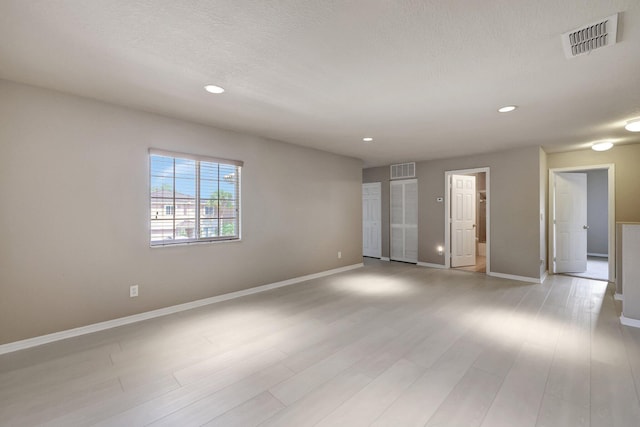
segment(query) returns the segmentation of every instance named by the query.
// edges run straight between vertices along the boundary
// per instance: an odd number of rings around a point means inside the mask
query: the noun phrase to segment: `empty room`
[[[0,426],[371,426],[486,427],[600,426],[637,427],[640,423],[640,48],[640,2],[633,0],[500,1],[367,0],[330,1],[0,0]]]

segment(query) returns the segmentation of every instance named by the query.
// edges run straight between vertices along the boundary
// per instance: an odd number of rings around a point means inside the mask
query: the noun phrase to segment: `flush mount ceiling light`
[[[625,129],[632,132],[640,132],[640,119],[636,119],[634,120],[628,121],[625,126]]]
[[[518,106],[510,105],[509,106],[505,106],[498,109],[498,112],[503,113],[510,112],[514,111],[517,107]]]
[[[603,141],[594,144],[591,146],[592,150],[597,151],[606,151],[612,148],[613,147],[613,143],[609,141]]]
[[[207,92],[215,94],[220,94],[224,92],[225,91],[222,87],[214,85],[206,85],[204,88]]]
[[[361,139],[365,142],[372,142],[373,140],[373,138],[371,137],[365,137]]]

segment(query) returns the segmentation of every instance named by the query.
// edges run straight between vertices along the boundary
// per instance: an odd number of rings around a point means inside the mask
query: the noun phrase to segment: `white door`
[[[556,173],[555,180],[555,213],[554,217],[555,237],[555,252],[554,256],[556,273],[569,272],[584,272],[587,268],[587,181],[585,173]]]
[[[418,228],[417,224],[418,214],[418,195],[417,180],[406,180],[392,181],[390,184],[390,202],[391,207],[390,218],[390,259],[395,260],[416,263],[418,255]]]
[[[465,175],[452,175],[451,190],[451,266],[456,267],[476,265],[476,181],[475,176]]]
[[[362,192],[363,202],[363,256],[381,258],[381,183],[377,183],[369,183],[363,184]]]

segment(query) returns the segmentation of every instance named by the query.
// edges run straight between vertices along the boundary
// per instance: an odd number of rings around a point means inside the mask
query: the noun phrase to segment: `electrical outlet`
[[[341,251],[338,251],[338,259],[341,259],[342,256]]]
[[[139,296],[138,295],[138,285],[133,285],[131,286],[130,287],[130,296],[131,298]]]

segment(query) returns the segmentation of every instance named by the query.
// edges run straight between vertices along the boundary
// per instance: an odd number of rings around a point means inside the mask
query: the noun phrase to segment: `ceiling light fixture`
[[[503,113],[515,111],[514,110],[518,107],[514,105],[508,105],[510,106],[505,106],[498,109],[498,112]]]
[[[364,137],[362,140],[365,142],[372,142],[373,140],[373,138],[371,137]]]
[[[625,128],[627,130],[631,132],[640,132],[640,119],[634,119],[636,120],[631,120],[626,123]]]
[[[613,143],[609,141],[601,141],[603,142],[596,143],[591,146],[592,150],[597,151],[606,151],[612,148],[613,147]]]
[[[204,88],[207,92],[215,94],[220,94],[224,92],[225,91],[222,87],[214,85],[206,85]]]

